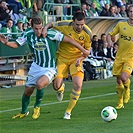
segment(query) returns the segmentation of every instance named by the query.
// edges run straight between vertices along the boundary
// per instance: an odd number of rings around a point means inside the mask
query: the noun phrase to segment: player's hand
[[[84,50],[83,52],[83,56],[86,57],[88,57],[90,53],[90,51],[88,50]]]
[[[0,34],[0,42],[3,42],[1,43],[6,44],[8,41],[8,37]]]
[[[47,35],[47,29],[44,27],[42,31],[42,36],[44,39]]]
[[[80,58],[79,57],[76,61],[76,62],[75,66],[78,67],[79,66],[82,59]]]

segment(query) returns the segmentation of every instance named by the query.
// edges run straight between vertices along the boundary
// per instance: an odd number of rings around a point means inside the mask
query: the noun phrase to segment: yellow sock
[[[66,112],[71,113],[72,110],[75,106],[80,96],[81,91],[79,92],[78,92],[73,89],[71,94],[70,95],[70,101],[68,107],[67,106]]]
[[[123,104],[123,97],[124,87],[122,83],[121,85],[118,85],[116,86],[116,90],[118,94],[118,105],[121,104]]]
[[[128,103],[130,98],[130,79],[129,79],[124,83],[123,83],[125,91],[124,89],[124,103]]]
[[[129,89],[130,87],[130,79],[129,79],[124,83],[123,84],[125,88],[125,89]]]
[[[65,84],[63,83],[61,87],[56,91],[60,92],[64,92]]]

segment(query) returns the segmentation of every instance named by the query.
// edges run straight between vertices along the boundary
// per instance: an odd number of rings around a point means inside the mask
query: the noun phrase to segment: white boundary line
[[[117,93],[106,93],[108,94],[104,94],[95,96],[83,97],[85,98],[79,98],[79,100],[83,100],[96,98],[101,97],[108,96],[116,94]],[[69,100],[64,100],[66,101],[58,102],[47,103],[45,104],[41,104],[41,106],[46,106],[58,104],[69,102]],[[15,109],[5,110],[1,110],[0,113],[11,112],[17,110],[21,110],[21,108],[17,108]],[[33,108],[33,106],[29,106],[28,108]]]

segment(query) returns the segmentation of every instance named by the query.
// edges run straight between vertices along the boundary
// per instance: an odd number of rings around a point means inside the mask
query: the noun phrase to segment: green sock
[[[37,88],[36,95],[36,101],[34,105],[34,109],[36,107],[40,107],[41,102],[44,95],[44,87],[42,90],[38,90]]]
[[[28,106],[30,102],[30,96],[25,96],[23,93],[22,100],[22,109],[21,113],[23,114],[27,112],[28,110]]]

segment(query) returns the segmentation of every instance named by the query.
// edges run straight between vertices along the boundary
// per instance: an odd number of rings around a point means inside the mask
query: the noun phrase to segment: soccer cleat
[[[64,90],[60,92],[58,91],[56,92],[56,96],[58,100],[58,101],[62,101],[63,100],[64,92],[65,84],[63,83],[62,85],[63,89]]]
[[[72,118],[70,118],[71,114],[67,112],[65,112],[63,119],[68,119],[66,120],[70,119]]]
[[[40,107],[35,107],[34,110],[32,117],[34,119],[35,119],[39,118],[40,114]]]
[[[20,119],[29,115],[29,111],[24,114],[20,113],[12,117],[12,119],[20,118]]]
[[[123,104],[119,104],[114,108],[119,109],[124,108],[124,105]]]

